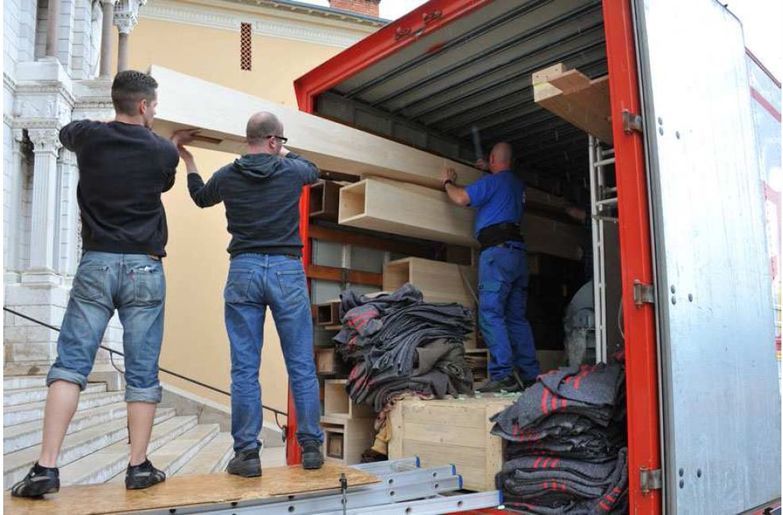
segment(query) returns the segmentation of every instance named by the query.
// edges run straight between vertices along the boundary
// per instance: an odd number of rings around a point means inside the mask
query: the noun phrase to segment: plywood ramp
[[[11,497],[9,491],[4,494],[4,509],[6,513],[17,515],[83,515],[136,512],[146,510],[174,509],[189,506],[205,505],[253,500],[328,490],[338,490],[340,473],[345,473],[349,486],[357,486],[375,483],[379,480],[372,475],[353,468],[328,463],[320,470],[306,471],[298,466],[264,469],[262,478],[242,478],[227,474],[218,474],[183,476],[175,476],[156,486],[145,490],[126,490],[123,483],[65,487],[57,494],[48,496],[43,500],[20,499]]]

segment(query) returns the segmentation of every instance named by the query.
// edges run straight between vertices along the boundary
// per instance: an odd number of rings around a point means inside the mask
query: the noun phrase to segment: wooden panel
[[[517,397],[500,396],[496,397],[434,400],[406,399],[399,402],[390,413],[391,435],[388,448],[390,460],[418,455],[423,466],[454,464],[463,478],[466,489],[483,491],[494,488],[494,477],[502,465],[502,440],[490,434],[491,425],[489,418],[512,403]]]
[[[607,143],[613,143],[612,130],[610,120],[608,76],[592,80],[575,70],[569,70],[561,63],[535,73],[532,77],[535,102],[571,124]]]
[[[470,289],[477,294],[477,274],[474,268],[449,263],[418,258],[407,258],[387,263],[384,268],[383,277],[383,290],[392,291],[409,282],[423,292],[425,302],[455,302],[473,309],[476,303]],[[466,280],[470,287],[466,286]]]
[[[4,497],[4,510],[17,515],[86,515],[108,513],[137,512],[143,510],[174,510],[180,508],[269,498],[278,496],[339,489],[339,478],[341,473],[345,474],[350,486],[359,486],[378,482],[377,477],[352,468],[329,463],[319,470],[304,470],[299,466],[270,468],[265,470],[262,478],[244,478],[224,473],[204,475],[175,476],[149,489],[139,490],[126,490],[123,483],[110,483],[95,485],[62,487],[58,494],[46,496],[45,500],[13,498],[7,491]]]
[[[450,202],[444,193],[414,185],[381,179],[367,179],[341,189],[339,223],[346,225],[406,236],[414,237],[473,247],[478,245],[473,236],[474,213],[472,209],[458,206]],[[586,229],[581,226],[561,222],[535,214],[524,214],[522,230],[529,251],[553,255],[573,260],[580,260],[582,256],[582,246],[586,241]]]

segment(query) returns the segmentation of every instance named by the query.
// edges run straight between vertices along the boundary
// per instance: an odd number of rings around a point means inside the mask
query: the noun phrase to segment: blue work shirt
[[[476,237],[480,230],[488,226],[500,223],[521,223],[525,201],[525,186],[523,181],[510,170],[506,170],[495,174],[488,174],[465,188],[470,201],[469,206],[477,209],[474,230]]]

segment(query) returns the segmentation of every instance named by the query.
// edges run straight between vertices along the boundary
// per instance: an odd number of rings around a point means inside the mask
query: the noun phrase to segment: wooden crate
[[[360,463],[362,453],[372,446],[375,437],[374,418],[365,418],[351,419],[343,416],[325,415],[321,419],[321,424],[324,434],[324,451],[325,461],[349,465]]]
[[[418,456],[422,467],[438,466],[451,464],[455,465],[458,473],[462,475],[465,489],[478,491],[495,490],[495,475],[501,469],[503,461],[503,444],[501,439],[490,434],[491,424],[488,419],[514,402],[517,397],[511,396],[498,397],[434,400],[406,399],[396,404],[390,414],[391,436],[389,443],[389,459]]]

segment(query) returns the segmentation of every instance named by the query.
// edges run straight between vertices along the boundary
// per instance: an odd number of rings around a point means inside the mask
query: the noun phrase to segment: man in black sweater
[[[77,195],[82,224],[83,253],[76,273],[58,341],[58,356],[47,377],[48,392],[45,410],[42,444],[39,458],[25,478],[12,486],[11,495],[22,497],[38,497],[59,491],[59,471],[56,463],[67,429],[77,407],[80,391],[85,389],[104,331],[116,309],[122,322],[130,453],[125,482],[128,489],[146,488],[164,480],[165,474],[151,465],[146,454],[157,404],[161,399],[161,388],[158,379],[158,362],[163,331],[165,280],[161,261],[167,240],[167,224],[160,194],[173,187],[178,157],[179,136],[170,141],[152,133],[151,126],[155,115],[157,82],[149,75],[135,71],[122,71],[114,78],[111,95],[117,117],[109,123],[86,120],[75,121],[60,129],[60,139],[65,148],[76,153],[80,174]]]
[[[305,275],[301,261],[302,243],[299,234],[299,201],[302,187],[317,180],[320,172],[314,164],[284,148],[283,126],[273,114],[262,112],[251,116],[246,131],[249,153],[218,170],[204,185],[191,153],[180,145],[180,154],[187,166],[190,195],[199,207],[209,207],[222,201],[225,205],[228,229],[232,237],[228,250],[231,256],[230,268],[224,293],[226,325],[231,347],[231,367],[232,432],[235,454],[227,469],[229,473],[249,477],[261,475],[259,434],[262,426],[261,396],[259,373],[266,307],[270,307],[280,339],[295,403],[297,422],[297,438],[301,446],[304,469],[316,469],[322,466],[319,391],[312,351],[313,329]]]

